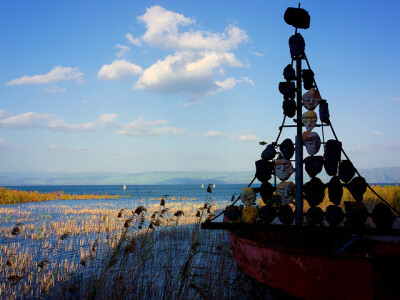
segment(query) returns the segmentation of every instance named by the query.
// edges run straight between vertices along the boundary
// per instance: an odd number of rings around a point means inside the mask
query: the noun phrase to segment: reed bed
[[[35,202],[57,200],[77,200],[100,199],[117,199],[121,197],[129,197],[129,195],[125,196],[115,195],[108,195],[107,193],[101,194],[84,194],[80,195],[76,194],[67,194],[60,191],[53,192],[49,193],[40,193],[37,191],[22,191],[3,188],[5,187],[0,187],[0,204],[10,204],[31,202]]]
[[[386,201],[397,210],[400,211],[400,187],[397,185],[372,185],[371,187]],[[370,213],[376,204],[380,203],[382,201],[368,188],[365,194],[364,193],[363,201]],[[340,205],[341,208],[344,209],[344,202],[348,201],[352,202],[355,201],[353,197],[347,188],[343,188],[343,194],[342,201]],[[319,205],[325,212],[326,206],[333,204],[329,201],[328,192],[328,188],[325,191],[325,196],[324,201]],[[309,207],[306,201],[304,203],[304,210],[306,211]]]
[[[225,232],[205,231],[199,229],[200,222],[224,209],[227,203],[213,203],[207,199],[207,203],[181,202],[167,202],[163,199],[157,203],[142,205],[132,202],[121,208],[105,204],[100,208],[81,205],[42,205],[39,210],[34,204],[0,206],[0,266],[0,298],[14,299],[19,298],[123,298],[158,299],[241,298],[243,285],[247,284],[232,258]]]

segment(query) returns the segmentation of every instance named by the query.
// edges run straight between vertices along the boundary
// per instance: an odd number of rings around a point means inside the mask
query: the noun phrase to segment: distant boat
[[[204,184],[202,184],[201,188],[204,188]]]
[[[214,183],[213,188],[215,188],[215,184]]]
[[[123,190],[126,190],[126,185],[124,185],[123,188]]]

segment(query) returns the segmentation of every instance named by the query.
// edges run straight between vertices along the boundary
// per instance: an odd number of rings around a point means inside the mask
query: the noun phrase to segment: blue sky
[[[257,142],[275,140],[282,117],[282,97],[278,91],[283,69],[290,61],[288,40],[295,30],[284,22],[283,15],[287,6],[298,6],[298,1],[25,1],[0,1],[1,44],[0,51],[0,171],[47,171],[56,172],[105,171],[128,172],[165,171],[233,171],[252,170],[263,149]],[[399,79],[400,27],[397,19],[400,6],[398,1],[311,1],[302,1],[302,5],[311,15],[311,28],[301,31],[306,43],[306,52],[315,74],[322,97],[328,100],[333,125],[348,154],[358,168],[399,166],[400,152],[400,96]],[[295,131],[289,129],[281,136],[294,138]],[[325,132],[326,139],[333,136]]]

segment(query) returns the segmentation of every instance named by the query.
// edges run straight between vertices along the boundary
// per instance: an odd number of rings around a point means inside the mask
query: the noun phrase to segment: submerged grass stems
[[[234,298],[239,289],[234,283],[238,274],[235,263],[230,256],[227,240],[224,232],[214,232],[200,230],[199,224],[210,214],[225,207],[227,203],[201,205],[197,203],[168,202],[164,200],[158,204],[154,204],[143,207],[120,209],[73,208],[64,206],[57,207],[63,216],[56,220],[42,213],[37,221],[30,211],[10,206],[0,207],[0,216],[12,216],[0,219],[3,225],[0,231],[0,265],[0,298],[93,298],[185,299],[212,298],[222,295],[226,298]]]

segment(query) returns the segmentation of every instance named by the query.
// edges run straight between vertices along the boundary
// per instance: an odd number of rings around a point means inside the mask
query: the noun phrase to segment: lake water
[[[230,199],[234,194],[238,195],[241,189],[247,185],[240,184],[231,184],[217,185],[212,188],[212,194],[206,192],[208,184],[204,184],[203,188],[199,185],[126,185],[126,190],[123,190],[123,185],[78,185],[32,186],[5,186],[6,188],[27,191],[37,191],[42,193],[58,191],[61,191],[67,194],[76,194],[80,195],[85,194],[97,194],[101,195],[106,193],[109,195],[131,196],[128,198],[120,198],[119,201],[125,201],[130,198],[133,200],[138,199],[149,201],[159,201],[159,198],[165,197],[165,195],[169,195],[168,200],[175,201],[204,201],[207,197],[212,196],[215,201],[225,201]],[[256,183],[253,187],[260,187]],[[109,200],[114,202],[117,200]]]

